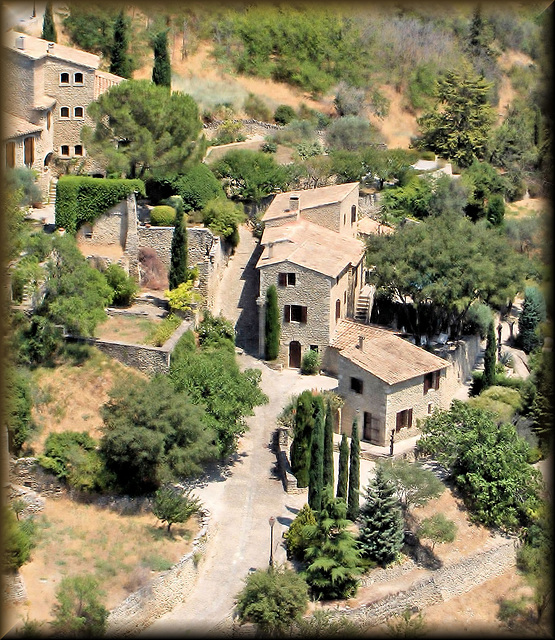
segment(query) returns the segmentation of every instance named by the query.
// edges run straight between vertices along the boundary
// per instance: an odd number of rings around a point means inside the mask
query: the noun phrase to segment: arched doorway
[[[47,169],[50,165],[52,160],[53,154],[54,153],[50,152],[45,156],[44,163],[44,168]]]
[[[299,368],[301,364],[301,344],[297,341],[292,341],[289,345],[289,368]]]

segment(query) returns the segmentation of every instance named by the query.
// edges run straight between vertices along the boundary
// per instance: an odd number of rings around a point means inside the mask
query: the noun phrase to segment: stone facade
[[[301,203],[300,218],[318,224],[343,235],[349,235],[356,238],[356,222],[358,215],[358,206],[359,198],[358,189],[353,189],[341,202],[303,209],[302,206],[302,191],[301,194]],[[355,211],[353,216],[353,206]]]

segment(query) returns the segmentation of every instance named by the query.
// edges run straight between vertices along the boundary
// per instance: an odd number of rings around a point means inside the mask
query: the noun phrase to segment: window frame
[[[84,74],[81,72],[74,72],[73,77],[73,84],[78,86],[82,86],[84,83]],[[81,76],[81,80],[77,80],[77,76]]]
[[[362,395],[364,391],[364,381],[360,378],[358,378],[354,376],[350,376],[350,390],[357,394]]]
[[[7,141],[5,147],[5,166],[8,168],[15,168],[16,158],[16,143],[13,141]]]
[[[435,371],[424,374],[424,381],[423,385],[424,391],[425,396],[428,392],[428,391],[432,389],[437,391],[439,389],[440,377],[440,370]]]
[[[35,160],[35,138],[32,136],[25,137],[23,142],[24,156],[24,165],[29,168],[32,168]]]
[[[62,86],[70,86],[70,73],[68,72],[61,72],[60,75],[59,80],[59,84]],[[67,82],[65,79],[64,81],[64,76],[67,76]]]
[[[285,323],[306,324],[307,322],[307,307],[302,305],[292,305],[284,305],[284,311],[283,318]],[[301,319],[297,319],[298,316]],[[295,318],[292,316],[295,315]]]
[[[71,115],[71,110],[69,106],[61,106],[60,109],[60,119],[67,120],[69,120]],[[63,115],[63,111],[66,110],[67,110],[67,115]]]
[[[357,210],[356,205],[352,205],[351,210],[351,225],[353,225],[357,220]]]
[[[70,157],[69,150],[70,149],[69,145],[60,145],[60,156],[66,157]],[[67,149],[67,153],[64,153],[64,149]]]
[[[413,408],[409,408],[396,413],[396,420],[395,431],[398,432],[403,428],[408,428],[409,430],[412,426],[413,412]]]
[[[296,286],[296,272],[278,272],[278,286],[283,287],[292,287]]]
[[[74,119],[84,119],[84,107],[80,106],[75,106],[73,109],[73,115]],[[81,115],[77,115],[77,110],[80,109],[81,111]]]
[[[74,155],[80,157],[84,155],[84,150],[83,145],[79,144],[74,146]]]

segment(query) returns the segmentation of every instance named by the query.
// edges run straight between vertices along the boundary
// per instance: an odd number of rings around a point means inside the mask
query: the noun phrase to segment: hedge
[[[145,196],[145,187],[143,181],[138,179],[109,179],[78,176],[62,176],[57,182],[55,216],[56,226],[65,228],[69,233],[75,233],[83,223],[92,223],[110,208],[125,199],[134,190]]]
[[[172,206],[166,205],[159,205],[151,209],[150,214],[150,223],[155,226],[162,226],[167,227],[175,225],[176,214],[176,210]]]

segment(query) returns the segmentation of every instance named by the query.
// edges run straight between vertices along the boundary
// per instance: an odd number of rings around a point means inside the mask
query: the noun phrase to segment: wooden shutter
[[[290,322],[291,320],[291,306],[289,305],[285,305],[284,308],[284,322]]]
[[[413,409],[411,408],[407,410],[407,422],[406,426],[409,428],[411,428],[412,424],[412,419]]]
[[[281,286],[286,286],[287,284],[287,274],[285,273],[278,273],[278,285]]]
[[[402,428],[403,424],[403,412],[401,411],[396,414],[396,430],[398,431]]]
[[[11,168],[15,168],[15,142],[8,142],[6,145],[6,163],[7,167]]]
[[[307,308],[306,306],[302,306],[301,309],[301,323],[307,324]]]
[[[31,167],[34,161],[34,137],[28,137],[24,139],[24,164],[29,167]]]
[[[425,374],[424,377],[424,394],[426,394],[431,387],[430,380],[430,374]]]
[[[440,379],[440,371],[436,371],[434,374],[434,389],[437,390],[439,389]]]

